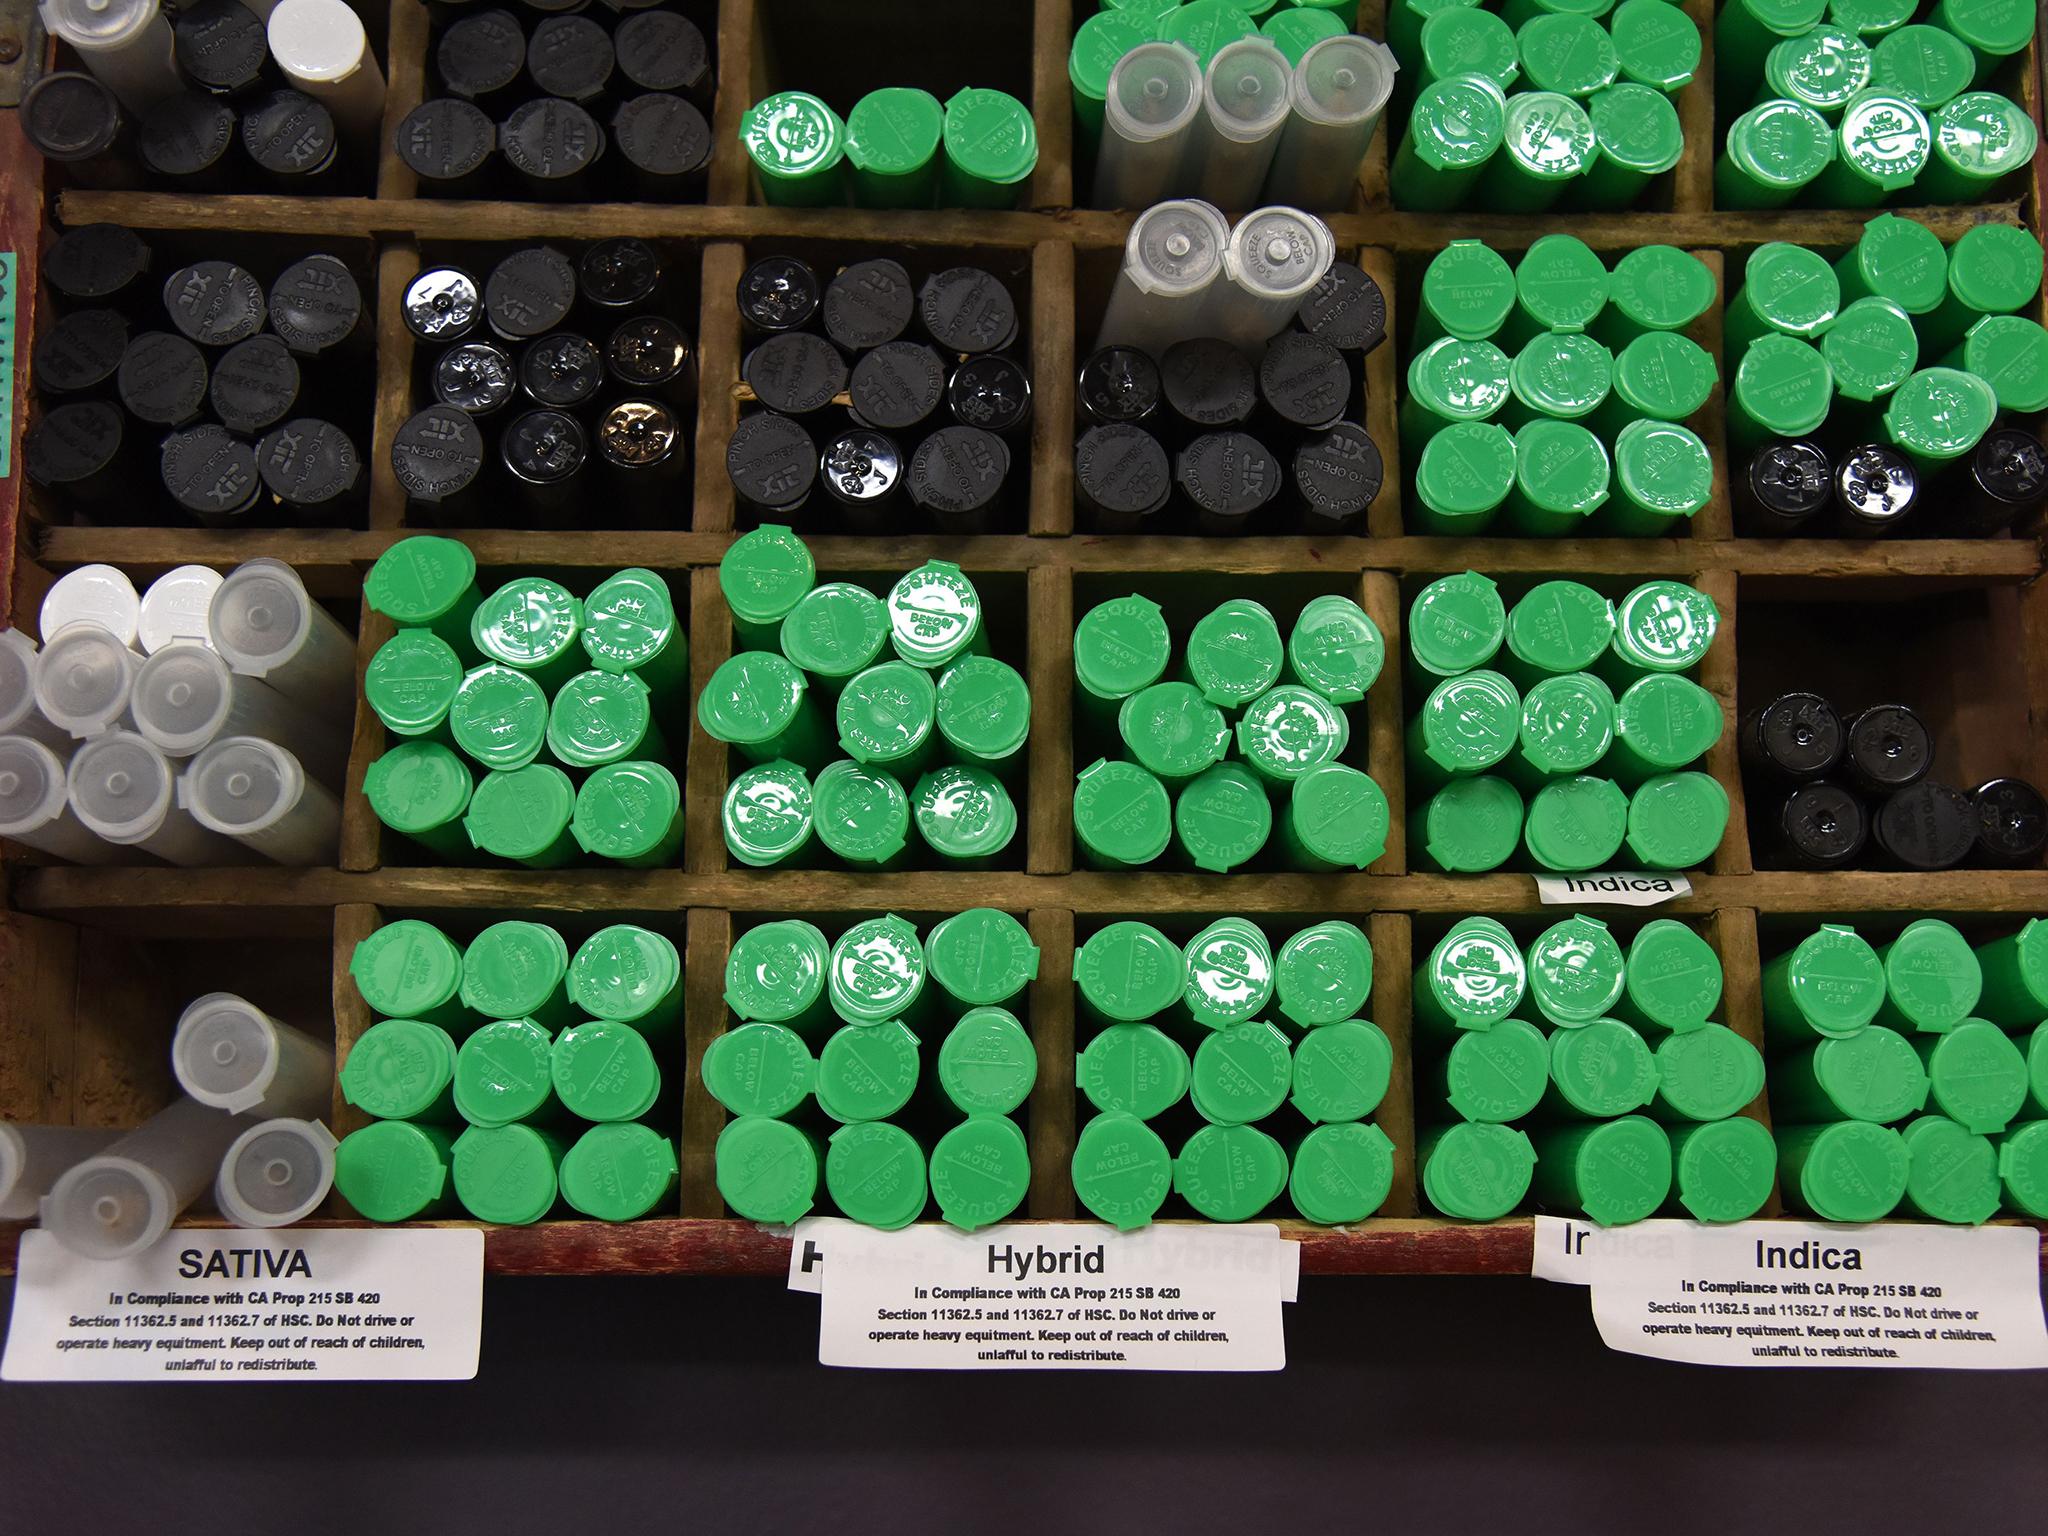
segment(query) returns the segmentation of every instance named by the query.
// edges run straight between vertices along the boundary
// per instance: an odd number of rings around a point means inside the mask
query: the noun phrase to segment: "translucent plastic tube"
[[[207,615],[213,597],[223,579],[212,567],[190,564],[173,568],[152,582],[140,597],[138,639],[144,654],[152,654],[177,641],[190,641],[208,645]]]
[[[248,855],[236,842],[208,831],[173,803],[174,773],[170,760],[135,732],[110,731],[82,745],[72,758],[66,778],[70,807],[87,829],[108,842],[141,849],[175,865],[190,866],[245,863]]]
[[[1265,207],[1248,214],[1231,233],[1224,254],[1225,278],[1214,286],[1206,316],[1207,332],[1247,351],[1256,351],[1291,320],[1308,292],[1328,271],[1335,257],[1335,237],[1322,220],[1292,207]]]
[[[132,112],[138,115],[183,88],[175,62],[173,31],[157,0],[42,0],[41,15],[48,30],[75,49],[88,70]]]
[[[267,1117],[316,1115],[328,1104],[333,1078],[333,1052],[312,1036],[277,1020],[240,995],[218,991],[195,999],[180,1015],[172,1043],[172,1067],[182,1091],[201,1103],[231,1113]]]
[[[380,128],[386,85],[358,14],[343,0],[277,0],[266,21],[269,51],[295,87],[324,102],[343,132],[375,135]]]
[[[1186,180],[1196,197],[1223,209],[1245,209],[1257,202],[1290,112],[1289,96],[1293,76],[1285,55],[1268,39],[1253,36],[1233,42],[1216,51],[1205,74],[1203,113],[1191,139]]]
[[[35,700],[42,717],[77,738],[89,738],[112,728],[127,719],[139,658],[111,631],[93,623],[75,623],[56,634],[42,652],[35,678]]]
[[[1204,99],[1201,67],[1192,51],[1175,43],[1149,42],[1127,52],[1111,71],[1105,99],[1104,131],[1098,156],[1093,202],[1099,208],[1142,208],[1174,193],[1181,181],[1188,145]]]
[[[65,1171],[40,1203],[41,1225],[72,1251],[91,1259],[115,1259],[143,1250],[162,1238],[173,1220],[213,1184],[225,1152],[249,1122],[183,1096],[102,1151]]]
[[[128,706],[137,732],[174,759],[193,756],[220,737],[257,736],[292,751],[322,782],[338,782],[339,770],[345,765],[347,720],[324,720],[306,713],[258,678],[232,672],[225,661],[208,647],[182,640],[155,653],[138,670]]]
[[[73,863],[99,864],[123,861],[123,850],[99,838],[81,822],[68,806],[66,770],[72,744],[67,741],[60,751],[23,735],[0,736],[0,836]]]
[[[225,578],[208,611],[210,642],[235,672],[258,677],[306,711],[334,718],[353,718],[355,646],[349,632],[311,598],[294,569],[282,561],[261,557],[243,563]]]
[[[69,749],[70,734],[44,717],[35,700],[35,682],[40,663],[40,651],[35,641],[23,631],[0,629],[0,735],[18,735],[30,737],[54,748]]]
[[[121,1130],[0,1122],[0,1220],[23,1220],[35,1217],[40,1199],[67,1169],[107,1148],[124,1134]]]
[[[115,566],[92,563],[70,571],[54,583],[44,597],[39,616],[40,631],[45,644],[74,623],[94,623],[116,634],[124,645],[133,647],[137,641],[141,602],[129,578]]]
[[[1318,211],[1348,208],[1358,171],[1391,94],[1398,66],[1391,51],[1376,41],[1348,34],[1318,42],[1304,54],[1291,82],[1291,110],[1265,185],[1266,200]]]
[[[1108,304],[1095,349],[1111,345],[1133,346],[1158,359],[1175,341],[1207,334],[1204,320],[1211,291],[1220,286],[1230,229],[1219,211],[1205,202],[1189,199],[1157,204],[1139,217],[1127,238],[1124,260]]]
[[[277,1118],[266,1120],[243,1131],[223,1157],[215,1183],[215,1204],[225,1218],[240,1228],[267,1228],[291,1225],[311,1214],[326,1198],[334,1182],[336,1139],[317,1119]]]
[[[341,810],[335,794],[308,777],[296,756],[280,746],[253,736],[221,737],[200,753],[177,781],[177,801],[203,828],[230,838],[277,863],[294,867],[333,863],[337,853]]]

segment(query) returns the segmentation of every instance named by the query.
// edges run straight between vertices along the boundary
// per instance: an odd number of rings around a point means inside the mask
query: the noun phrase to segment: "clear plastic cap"
[[[1175,43],[1149,42],[1127,52],[1111,72],[1105,98],[1105,122],[1120,138],[1140,144],[1167,139],[1187,129],[1202,106],[1203,84],[1201,66],[1191,51]]]
[[[1209,286],[1221,271],[1231,231],[1219,210],[1204,201],[1185,199],[1156,204],[1137,219],[1127,239],[1123,272],[1141,291],[1153,295],[1181,296],[1199,293]]]
[[[1295,208],[1273,206],[1253,210],[1233,229],[1223,257],[1227,274],[1238,287],[1259,300],[1300,300],[1328,273],[1336,252],[1335,236],[1322,220]]]
[[[51,731],[49,722],[41,716],[35,701],[35,680],[39,665],[39,648],[34,640],[21,630],[0,630],[0,734],[19,732],[52,742],[61,740],[63,733]]]
[[[226,721],[233,701],[234,679],[226,662],[207,646],[182,639],[154,653],[136,671],[129,708],[137,731],[168,755],[188,757],[213,740]]]
[[[117,49],[135,40],[160,14],[159,0],[42,0],[41,13],[46,28],[64,41],[87,52]]]
[[[279,0],[268,16],[267,31],[269,50],[281,68],[297,81],[336,82],[348,77],[360,67],[369,48],[363,23],[354,10],[342,0]]]
[[[291,661],[307,641],[314,620],[313,603],[296,571],[284,562],[266,557],[246,561],[225,578],[210,607],[208,625],[213,646],[236,672],[262,677]]]
[[[1238,143],[1254,143],[1275,132],[1288,116],[1291,73],[1285,54],[1269,39],[1249,36],[1225,45],[1212,57],[1205,75],[1204,98],[1208,124],[1218,135]]]
[[[332,1075],[332,1054],[322,1043],[274,1019],[246,999],[228,992],[206,994],[188,1005],[179,1019],[172,1045],[172,1065],[181,1089],[197,1102],[232,1113],[311,1109],[323,1099]]]
[[[66,773],[64,761],[41,742],[25,736],[0,736],[0,836],[12,837],[38,830],[62,814],[66,799]]]
[[[208,645],[208,614],[212,600],[223,580],[219,572],[208,566],[189,564],[176,567],[154,580],[139,598],[138,640],[143,651],[149,655],[177,642],[186,640]]]
[[[1376,120],[1383,111],[1393,90],[1398,65],[1392,52],[1383,42],[1348,33],[1319,42],[1306,52],[1294,73],[1291,93],[1293,109],[1309,121],[1338,128]]]
[[[70,624],[93,623],[114,633],[124,646],[135,644],[140,616],[140,599],[128,577],[111,565],[93,564],[79,567],[60,578],[44,597],[39,616],[40,631],[46,644]]]
[[[310,1215],[326,1198],[334,1182],[336,1141],[325,1125],[316,1120],[281,1118],[264,1121],[241,1133],[223,1158],[214,1189],[215,1202],[222,1215],[239,1228],[262,1228],[292,1225]]]
[[[174,775],[168,758],[139,735],[128,731],[110,731],[82,745],[72,759],[66,780],[72,808],[89,829],[107,841],[126,845],[145,841],[161,827],[171,806]]]
[[[127,713],[138,666],[136,656],[115,633],[97,625],[77,623],[58,633],[42,651],[35,679],[35,700],[44,718],[78,738],[89,737],[108,730]]]
[[[87,1160],[64,1173],[41,1203],[40,1222],[70,1250],[90,1259],[108,1260],[124,1257],[150,1247],[166,1233],[182,1207],[176,1191],[163,1175],[137,1161],[109,1153]]]
[[[306,792],[306,774],[298,758],[284,748],[261,738],[243,736],[219,739],[196,757],[176,785],[177,802],[207,829],[233,838],[249,837],[272,828],[295,810]]]

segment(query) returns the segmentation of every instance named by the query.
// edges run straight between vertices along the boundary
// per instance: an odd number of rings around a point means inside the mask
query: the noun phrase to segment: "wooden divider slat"
[[[741,325],[735,295],[748,260],[743,246],[721,242],[707,246],[703,252],[698,347],[700,390],[694,451],[694,506],[690,517],[675,519],[700,533],[727,534],[736,528],[735,492],[725,466],[726,449],[738,420],[740,401],[730,392],[710,388],[710,381],[738,378],[742,356]]]
[[[341,870],[370,871],[380,866],[384,828],[363,792],[367,770],[387,747],[385,728],[366,700],[362,681],[375,651],[397,631],[392,621],[362,602],[356,659],[356,701],[342,803],[342,820],[338,859]]]
[[[715,1143],[726,1121],[726,1113],[702,1082],[701,1065],[706,1047],[726,1028],[725,970],[733,939],[732,915],[727,911],[692,907],[686,917],[684,1020],[684,1077],[679,1134],[680,1210],[685,1217],[717,1217],[725,1210],[716,1184]]]
[[[1673,175],[1672,198],[1674,210],[1687,213],[1705,213],[1711,210],[1716,143],[1713,85],[1713,46],[1715,0],[1683,0],[1684,13],[1700,27],[1706,41],[1699,66],[1692,80],[1679,92],[1677,106],[1684,147]]]
[[[1032,1172],[1027,1211],[1033,1218],[1071,1219],[1075,1209],[1070,1167],[1076,1133],[1077,1108],[1075,1084],[1076,1033],[1072,967],[1075,948],[1075,924],[1071,911],[1035,908],[1026,913],[1027,927],[1040,952],[1039,973],[1029,989],[1029,1024],[1037,1059],[1037,1074],[1027,1108],[1027,1137]]]
[[[1038,138],[1039,159],[1029,187],[1029,203],[1038,208],[1069,206],[1074,202],[1074,156],[1071,84],[1067,69],[1076,0],[1035,0],[1031,102]]]
[[[425,6],[416,0],[390,0],[385,67],[386,88],[381,133],[377,148],[377,195],[380,200],[416,198],[418,178],[396,149],[396,131],[407,115],[426,99],[426,57],[428,49],[429,17]]]
[[[1029,573],[1027,596],[1033,619],[1027,627],[1027,680],[1032,694],[1032,731],[1026,746],[1028,783],[1026,869],[1033,875],[1056,876],[1072,869],[1072,797],[1075,771],[1072,740],[1074,594],[1069,572],[1040,568]]]
[[[1706,758],[1706,768],[1725,789],[1730,801],[1727,828],[1711,863],[1716,875],[1743,876],[1752,870],[1744,790],[1738,754],[1739,701],[1737,697],[1738,613],[1738,577],[1728,572],[1709,572],[1699,578],[1698,587],[1714,603],[1721,616],[1721,626],[1714,643],[1699,668],[1699,683],[1721,703],[1724,729]]]
[[[1398,578],[1389,572],[1373,570],[1362,573],[1360,603],[1388,646],[1386,659],[1366,701],[1367,759],[1369,775],[1388,797],[1389,823],[1385,853],[1370,867],[1373,875],[1400,875],[1409,868],[1406,840],[1405,718],[1401,651],[1402,619]]]
[[[1396,340],[1400,322],[1394,256],[1380,247],[1366,247],[1355,253],[1360,267],[1378,286],[1386,302],[1385,340],[1366,356],[1364,368],[1365,404],[1364,424],[1382,459],[1381,490],[1368,508],[1366,532],[1374,541],[1398,538],[1402,532],[1401,510],[1405,489],[1397,423],[1397,398],[1401,382]]]
[[[383,247],[377,262],[376,327],[377,352],[376,385],[368,469],[370,477],[369,528],[395,536],[406,520],[406,493],[398,481],[390,452],[398,432],[413,413],[412,386],[415,340],[404,319],[403,298],[407,284],[422,270],[417,248],[401,241]],[[247,548],[246,531],[238,530],[228,536],[240,548]]]
[[[1695,540],[1725,541],[1734,538],[1732,499],[1725,442],[1726,395],[1733,378],[1718,377],[1706,403],[1688,423],[1708,447],[1712,468],[1712,489],[1709,502],[1690,521],[1690,535]],[[1729,292],[1725,261],[1718,250],[1697,250],[1692,253],[1713,273],[1718,300],[1686,332],[1714,360],[1717,376],[1722,370],[1722,306]]]
[[[1723,992],[1719,1018],[1760,1051],[1765,1051],[1761,993],[1761,968],[1755,911],[1731,908],[1718,910],[1709,917],[1705,935],[1722,962]],[[1771,1126],[1768,1071],[1764,1089],[1742,1113]],[[1775,1178],[1770,1199],[1762,1214],[1773,1217],[1783,1212]]]
[[[383,924],[383,912],[375,905],[358,902],[339,903],[334,909],[332,985],[336,1082],[332,1096],[329,1125],[338,1139],[370,1122],[370,1117],[347,1102],[340,1088],[339,1073],[356,1041],[376,1021],[348,968],[356,946]]]
[[[1395,1155],[1392,1187],[1381,1214],[1392,1217],[1413,1216],[1419,1211],[1418,1171],[1416,1161],[1418,1116],[1417,1089],[1414,1072],[1411,1003],[1413,960],[1412,922],[1406,914],[1382,912],[1371,914],[1368,923],[1373,956],[1372,1010],[1374,1022],[1384,1031],[1393,1047],[1393,1068],[1386,1094],[1373,1119],[1394,1143]]]
[[[1075,300],[1075,251],[1063,242],[1042,242],[1033,248],[1030,338],[1033,415],[1031,425],[1031,491],[1027,525],[1032,536],[1060,536],[1074,532],[1073,449],[1077,356]]]
[[[717,873],[726,869],[727,857],[722,828],[722,804],[728,781],[727,748],[706,734],[692,707],[689,723],[685,778],[684,865],[692,875]],[[689,573],[691,701],[699,697],[714,671],[732,655],[733,636],[730,610],[720,589],[715,568],[701,568]]]

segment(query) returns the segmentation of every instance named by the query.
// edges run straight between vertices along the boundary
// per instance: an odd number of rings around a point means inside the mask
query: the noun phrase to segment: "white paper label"
[[[1670,873],[1618,871],[1583,875],[1548,875],[1535,877],[1540,904],[1547,906],[1601,906],[1652,907],[1690,895],[1693,890],[1686,875]]]
[[[969,1234],[934,1225],[883,1233],[842,1220],[818,1219],[799,1223],[793,1235],[790,1287],[821,1292],[819,1360],[826,1365],[936,1369],[1122,1369],[1188,1371],[1272,1371],[1285,1367],[1281,1306],[1297,1289],[1299,1252],[1271,1226],[1155,1225],[1127,1235],[1089,1222],[1000,1226]]]
[[[1682,1221],[1648,1221],[1607,1234],[1627,1241],[1587,1241],[1593,1315],[1605,1344],[1622,1352],[1693,1363],[1744,1366],[1850,1366],[2003,1369],[2048,1367],[2048,1328],[2041,1303],[2040,1234],[2028,1227],[1959,1228],[1907,1223],[1860,1227],[1774,1220],[1714,1226]],[[1557,1223],[1568,1230],[1594,1230],[1581,1223]]]
[[[467,1380],[477,1376],[481,1327],[483,1234],[478,1230],[277,1230],[173,1231],[161,1244],[128,1259],[101,1261],[80,1257],[41,1229],[22,1234],[14,1306],[0,1378],[13,1381],[240,1381]]]

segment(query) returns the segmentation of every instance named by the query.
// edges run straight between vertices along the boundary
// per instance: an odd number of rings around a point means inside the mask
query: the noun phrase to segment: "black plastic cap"
[[[499,129],[499,146],[508,164],[522,175],[540,182],[563,182],[584,172],[596,163],[605,149],[605,130],[583,107],[574,102],[544,96],[516,107]]]
[[[1239,425],[1248,419],[1257,400],[1258,386],[1251,364],[1230,344],[1215,338],[1192,338],[1169,346],[1160,363],[1163,391],[1169,409],[1182,421],[1193,427],[1211,429]]]
[[[870,510],[889,501],[901,487],[905,468],[900,446],[884,432],[862,428],[841,435],[828,444],[821,457],[821,483],[832,500],[853,507]]]
[[[549,486],[563,483],[581,471],[587,456],[587,441],[581,424],[573,417],[559,410],[540,409],[523,412],[508,425],[499,444],[502,461],[514,477],[530,485]]]
[[[46,488],[59,489],[83,482],[113,464],[120,454],[124,437],[124,418],[120,409],[105,401],[70,402],[40,413],[23,437],[23,460],[28,479]]]
[[[903,432],[927,422],[940,407],[946,383],[943,359],[928,344],[910,341],[893,341],[863,353],[852,368],[848,385],[853,416],[862,425],[887,432]]]
[[[1826,454],[1815,444],[1802,441],[1775,441],[1764,444],[1751,457],[1742,481],[1743,510],[1761,532],[1791,532],[1826,508],[1832,494],[1832,467]]]
[[[1980,815],[1969,797],[1947,784],[1924,779],[1896,793],[1877,810],[1872,827],[1874,839],[1893,864],[1911,871],[1937,871],[1956,867],[1969,858],[1978,840]]]
[[[233,142],[237,117],[233,108],[217,98],[187,91],[167,98],[150,108],[138,122],[136,146],[146,169],[157,175],[172,178],[197,176],[221,164]]]
[[[823,324],[833,343],[853,353],[897,341],[908,329],[918,300],[910,276],[902,265],[884,257],[855,263],[836,274],[826,287],[823,300]]]
[[[484,312],[493,331],[508,340],[527,340],[559,328],[567,316],[576,298],[575,272],[569,258],[551,246],[533,246],[509,254],[494,267],[483,287]]]
[[[1851,784],[1866,794],[1883,795],[1899,791],[1923,778],[1932,766],[1934,751],[1931,735],[1919,716],[1907,706],[1883,703],[1864,710],[1848,724],[1845,734],[1844,768]]]
[[[1140,426],[1122,423],[1110,423],[1091,428],[1078,439],[1075,452],[1075,483],[1082,504],[1112,526],[1131,526],[1165,508],[1174,483],[1173,471],[1163,444]]]
[[[736,301],[744,321],[757,332],[772,333],[796,329],[807,325],[820,307],[821,289],[815,273],[804,261],[788,256],[767,256],[754,261],[743,274],[736,291]]]
[[[202,522],[212,525],[234,521],[246,515],[259,499],[260,481],[254,448],[219,425],[210,423],[175,432],[165,438],[160,449],[160,473],[165,488],[176,504]]]
[[[483,312],[481,286],[473,275],[458,268],[444,266],[424,270],[408,283],[402,302],[404,319],[413,336],[422,341],[445,344],[461,341],[474,329]]]
[[[943,350],[965,354],[1000,350],[1011,344],[1019,330],[1018,309],[1007,287],[991,273],[975,267],[953,267],[929,277],[918,291],[918,315],[929,338]]]
[[[345,342],[364,322],[364,302],[361,290],[348,266],[333,255],[315,254],[288,265],[272,285],[268,297],[270,325],[292,351],[303,356],[316,356]]]
[[[709,77],[709,50],[703,33],[690,19],[672,10],[644,10],[623,20],[613,33],[618,73],[644,91],[692,91],[704,86]]]
[[[1077,378],[1077,400],[1086,419],[1098,425],[1147,422],[1157,414],[1162,396],[1162,382],[1159,367],[1145,352],[1130,346],[1109,346],[1092,353],[1083,364]]]
[[[1032,407],[1032,391],[1029,375],[1019,362],[999,354],[980,354],[964,360],[954,370],[946,388],[950,412],[958,423],[998,434],[1017,433],[1029,423]]]
[[[1353,264],[1338,260],[1302,301],[1297,318],[1305,331],[1343,351],[1367,353],[1385,340],[1387,313],[1385,297],[1375,280]]]
[[[348,499],[361,482],[363,467],[361,456],[351,438],[332,422],[301,416],[271,430],[257,445],[257,469],[267,489],[289,506],[317,510]]]
[[[790,415],[805,415],[824,409],[848,384],[847,367],[839,351],[823,338],[807,332],[791,332],[767,338],[749,352],[742,365],[742,376],[763,406]]]
[[[1306,333],[1283,331],[1269,341],[1261,358],[1258,377],[1260,393],[1267,406],[1284,424],[1302,430],[1321,431],[1333,426],[1341,419],[1350,394],[1350,369],[1342,353],[1327,341]]]
[[[2038,864],[2048,845],[2048,798],[2027,781],[2011,777],[1998,777],[1978,786],[1969,796],[1978,814],[1977,852],[1981,861],[2001,867],[2022,867]]]
[[[204,356],[190,340],[170,332],[152,331],[136,335],[129,343],[116,373],[118,392],[125,409],[140,421],[163,427],[179,427],[197,418],[207,397],[209,370]]]
[[[473,100],[507,88],[517,81],[525,63],[526,37],[517,17],[509,11],[496,9],[460,18],[443,33],[436,51],[436,65],[443,85],[450,94]]]
[[[620,236],[597,241],[585,249],[577,263],[577,287],[584,300],[600,308],[616,310],[633,309],[647,303],[660,288],[664,270],[660,255],[652,245],[636,237]]]
[[[208,259],[177,270],[166,281],[163,292],[164,305],[173,322],[186,337],[203,346],[226,347],[255,334],[263,328],[268,316],[266,292],[253,274],[233,262]]]
[[[120,294],[150,268],[151,251],[136,233],[120,225],[100,223],[75,227],[62,234],[44,256],[41,275],[61,297],[80,302],[108,299]]]
[[[711,128],[701,112],[691,101],[667,93],[646,93],[622,103],[613,117],[613,134],[619,151],[637,171],[651,177],[684,178],[695,176],[707,168],[711,151]]]
[[[411,499],[431,503],[447,500],[471,486],[483,465],[484,439],[468,413],[439,404],[422,409],[403,424],[394,438],[391,454],[395,475]]]
[[[593,399],[604,383],[604,361],[600,348],[589,338],[574,332],[560,330],[529,343],[519,358],[518,376],[521,389],[536,405],[559,410],[573,409]]]
[[[918,507],[948,519],[970,518],[994,506],[1001,496],[1013,462],[1007,445],[992,433],[974,427],[953,425],[929,434],[911,456],[908,491]]]
[[[73,70],[47,74],[30,87],[20,106],[20,125],[32,145],[47,159],[65,163],[84,161],[109,150],[118,136],[123,117],[118,102],[111,92],[91,75]]]
[[[244,150],[257,166],[274,177],[313,176],[327,169],[336,159],[338,140],[334,121],[327,106],[304,92],[288,89],[271,92],[248,106],[241,120],[241,134]]]
[[[686,378],[692,362],[692,345],[689,336],[676,321],[661,315],[641,315],[625,321],[615,329],[607,340],[605,353],[607,370],[617,381],[634,390],[659,389]]]
[[[428,186],[455,182],[476,172],[487,160],[496,147],[497,128],[486,113],[472,103],[456,96],[431,98],[407,114],[395,132],[395,146],[402,161]]]
[[[51,394],[70,394],[98,388],[113,378],[127,350],[130,334],[126,318],[118,311],[105,307],[77,310],[42,328],[32,349],[32,375],[38,391]]]
[[[1783,855],[1792,866],[1809,869],[1841,869],[1853,866],[1862,854],[1868,834],[1869,818],[1863,803],[1845,787],[1825,780],[1799,786],[1786,797],[1779,814],[1779,830]]]
[[[1835,471],[1834,500],[1844,530],[1862,536],[1882,536],[1894,532],[1916,511],[1920,477],[1910,461],[1894,450],[1878,444],[1868,443],[1855,446],[1842,455]]]
[[[436,401],[475,416],[489,415],[508,403],[516,391],[515,366],[509,354],[495,343],[476,341],[452,346],[436,361],[433,374],[433,389]]]
[[[268,52],[264,20],[238,0],[201,0],[180,10],[174,26],[175,59],[180,69],[197,84],[209,90],[229,93],[245,89],[259,80]]]
[[[1821,778],[1836,768],[1843,756],[1846,733],[1842,719],[1828,700],[1813,692],[1794,692],[1774,699],[1744,721],[1739,752],[1746,767],[1780,778],[1800,780]]]
[[[1328,431],[1301,444],[1293,454],[1294,482],[1306,512],[1319,526],[1318,531],[1340,532],[1354,529],[1382,487],[1385,467],[1376,443],[1361,425],[1342,421]]]
[[[1205,518],[1240,525],[1279,495],[1283,473],[1280,462],[1256,439],[1244,432],[1216,432],[1198,437],[1176,456],[1175,478],[1182,491]]]
[[[299,365],[283,342],[273,335],[258,335],[229,348],[214,364],[209,394],[214,414],[229,430],[245,435],[259,434],[285,419],[297,403],[301,380]]]
[[[547,95],[582,104],[601,94],[612,77],[616,58],[610,33],[583,15],[554,16],[536,25],[527,44],[526,69],[537,88]]]
[[[812,439],[799,422],[775,412],[760,411],[742,420],[734,431],[726,455],[727,472],[738,497],[763,509],[800,506],[815,485],[820,459]]]

